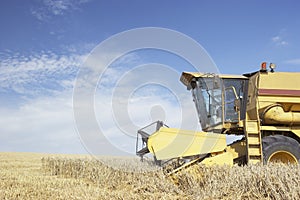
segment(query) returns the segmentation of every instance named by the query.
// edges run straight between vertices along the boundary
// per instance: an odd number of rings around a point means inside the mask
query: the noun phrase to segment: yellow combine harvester
[[[266,63],[262,63],[260,71],[239,76],[235,75],[221,75],[202,73],[198,73],[183,72],[180,80],[192,93],[194,102],[198,113],[199,119],[203,132],[199,132],[176,129],[167,127],[163,122],[158,121],[138,130],[137,139],[136,154],[142,158],[146,153],[152,153],[156,162],[161,165],[176,160],[177,164],[175,171],[196,162],[201,162],[207,165],[218,164],[225,164],[232,165],[235,163],[242,164],[263,162],[264,163],[279,161],[286,163],[299,163],[300,157],[300,73],[274,72],[275,65],[270,63],[270,70],[267,70]],[[229,145],[226,144],[226,135],[238,135],[243,136],[241,140],[235,142]],[[154,131],[150,129],[154,127]]]

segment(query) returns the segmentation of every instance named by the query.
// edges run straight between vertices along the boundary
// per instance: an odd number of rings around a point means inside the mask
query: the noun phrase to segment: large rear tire
[[[278,162],[295,164],[299,164],[300,162],[300,144],[294,139],[286,136],[280,135],[276,135],[272,136],[268,136],[263,138],[263,147],[262,145],[263,151],[264,163],[274,162]]]

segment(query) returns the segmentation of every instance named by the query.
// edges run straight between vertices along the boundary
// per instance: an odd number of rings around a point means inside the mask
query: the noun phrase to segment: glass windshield
[[[202,129],[204,129],[215,126],[221,124],[225,122],[235,123],[239,121],[239,114],[238,109],[243,96],[244,79],[235,79],[231,78],[221,79],[217,76],[210,75],[210,77],[204,77],[200,78],[192,84],[192,92],[200,121]]]
[[[205,78],[201,78],[196,81],[196,87],[192,90],[196,107],[197,109],[200,122],[202,129],[209,127],[211,126],[209,125],[214,125],[218,124],[222,122],[222,89],[220,79],[217,77],[209,77]]]

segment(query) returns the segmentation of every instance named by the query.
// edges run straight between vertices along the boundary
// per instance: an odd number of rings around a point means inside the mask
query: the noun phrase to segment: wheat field
[[[103,157],[99,160],[88,156],[66,155],[58,155],[27,153],[0,153],[0,199],[119,199],[300,199],[300,167],[295,165],[290,165],[274,164],[265,166],[259,165],[250,165],[241,167],[237,166],[231,167],[224,166],[214,167],[205,167],[200,164],[195,165],[172,176],[166,176],[161,169],[151,165],[151,162],[141,163],[136,159],[130,158]]]

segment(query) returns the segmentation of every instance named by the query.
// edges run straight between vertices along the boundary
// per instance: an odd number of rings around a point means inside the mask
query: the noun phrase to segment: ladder
[[[244,127],[245,127],[244,130],[246,138],[247,144],[247,162],[253,164],[258,163],[263,161],[262,148],[261,133],[260,128],[260,124],[259,120],[245,120]]]

